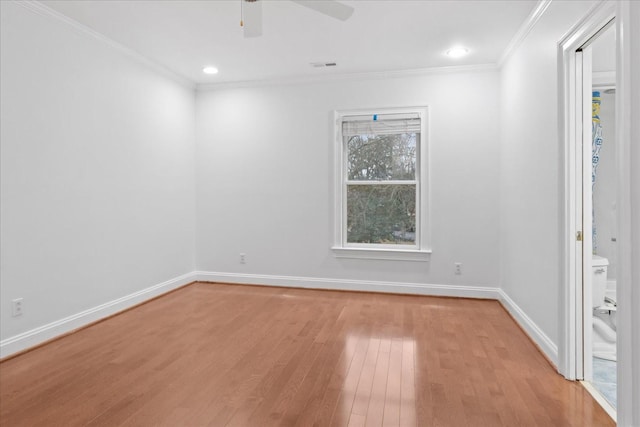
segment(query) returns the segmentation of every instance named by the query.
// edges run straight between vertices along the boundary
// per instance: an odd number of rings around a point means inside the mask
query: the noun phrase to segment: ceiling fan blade
[[[243,19],[244,37],[247,38],[262,36],[262,1],[257,1],[249,2],[244,0],[240,0],[243,2]]]
[[[290,0],[295,3],[336,19],[343,21],[346,21],[353,13],[354,9],[351,7],[337,1],[331,0]]]

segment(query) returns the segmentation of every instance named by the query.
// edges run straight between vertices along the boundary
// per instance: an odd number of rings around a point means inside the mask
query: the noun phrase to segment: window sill
[[[368,248],[335,247],[332,247],[335,258],[365,259],[403,261],[412,261],[425,262],[429,261],[432,250],[394,249]]]

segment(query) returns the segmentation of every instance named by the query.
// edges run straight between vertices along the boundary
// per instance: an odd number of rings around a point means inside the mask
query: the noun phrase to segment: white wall
[[[637,403],[640,399],[640,309],[640,244],[640,168],[636,167],[640,164],[640,120],[628,119],[635,117],[640,117],[640,3],[629,4],[631,25],[627,34],[630,44],[630,64],[628,72],[631,87],[629,92],[630,106],[627,118],[630,122],[629,145],[632,147],[628,162],[631,176],[629,180],[630,186],[630,229],[629,238],[630,244],[627,267],[629,275],[624,295],[628,296],[624,318],[628,325],[624,329],[623,338],[630,341],[625,352],[624,361],[630,366],[623,373],[629,373],[624,380],[624,385],[620,394],[627,394],[624,398],[624,408],[628,410],[628,414],[622,419],[630,425],[640,425],[640,407]]]
[[[218,89],[197,92],[197,264],[200,271],[252,274],[390,282],[495,287],[498,280],[498,75],[496,71],[476,71],[381,79],[348,80],[272,86]],[[428,105],[430,110],[431,202],[433,252],[430,262],[336,259],[329,248],[333,245],[333,167],[332,112],[336,109],[401,106]],[[454,261],[463,262],[463,276],[454,276]],[[240,252],[246,253],[246,265],[239,264]]]
[[[124,55],[116,49],[49,16],[41,15],[14,3],[2,1],[1,12],[1,229],[1,336],[3,340],[174,278],[194,270],[194,92]],[[24,297],[24,315],[12,318],[10,300]]]
[[[640,120],[636,119],[640,116],[640,3],[631,1],[618,2],[618,16],[617,29],[623,44],[623,49],[618,51],[619,93],[618,118],[624,118],[624,122],[619,121],[620,149],[618,153],[621,167],[620,179],[619,212],[620,235],[618,240],[619,248],[618,297],[619,302],[618,323],[618,426],[640,426],[640,336],[640,167]]]
[[[557,44],[568,30],[584,16],[594,2],[560,2],[554,1],[522,44],[505,63],[501,72],[500,212],[500,286],[531,319],[553,343],[558,344],[558,308],[560,259],[559,246],[559,166],[558,156],[560,144],[558,137],[558,81]]]

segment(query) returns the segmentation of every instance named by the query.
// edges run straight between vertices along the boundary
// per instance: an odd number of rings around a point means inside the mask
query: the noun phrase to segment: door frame
[[[581,21],[576,24],[558,44],[559,128],[559,215],[560,219],[558,241],[560,257],[558,371],[568,379],[576,379],[576,320],[574,307],[576,303],[575,286],[571,286],[571,250],[575,229],[571,227],[569,191],[570,175],[567,165],[570,144],[575,141],[574,129],[575,119],[571,113],[575,108],[574,78],[575,74],[575,51],[612,18],[616,18],[616,133],[618,177],[617,195],[618,227],[617,276],[616,280],[618,305],[617,380],[617,422],[622,426],[640,425],[640,386],[640,309],[640,265],[637,261],[640,248],[640,169],[631,166],[640,163],[640,123],[631,119],[640,115],[640,7],[640,2],[619,0],[598,2]]]
[[[612,2],[600,2],[593,7],[585,17],[572,28],[558,44],[560,118],[559,122],[560,142],[559,152],[560,222],[559,244],[560,250],[560,282],[558,369],[569,380],[580,380],[591,376],[590,358],[585,358],[585,347],[591,343],[590,333],[585,334],[587,323],[591,325],[590,307],[591,251],[591,230],[591,209],[582,209],[590,200],[591,191],[583,191],[582,181],[590,185],[591,169],[591,115],[582,112],[591,110],[591,88],[590,49],[580,49],[586,45],[616,18],[616,4]],[[578,242],[576,236],[578,232],[582,232],[582,241]]]

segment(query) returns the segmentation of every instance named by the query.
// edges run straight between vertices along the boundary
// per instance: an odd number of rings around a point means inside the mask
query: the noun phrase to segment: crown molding
[[[437,67],[417,69],[397,70],[354,73],[347,73],[327,75],[307,76],[300,76],[284,78],[273,78],[258,80],[237,81],[213,83],[196,84],[196,91],[209,91],[213,90],[258,87],[281,86],[305,84],[345,81],[355,81],[398,78],[417,77],[431,75],[476,72],[489,72],[498,71],[497,64],[480,64],[474,65]]]
[[[125,55],[139,63],[172,80],[189,89],[195,89],[196,85],[193,81],[148,58],[133,49],[129,48],[75,20],[47,6],[39,1],[33,0],[12,0],[13,3],[42,16],[49,17],[66,24],[79,33],[97,40],[115,50]]]
[[[214,83],[197,83],[148,58],[140,53],[47,6],[40,1],[34,0],[12,0],[12,2],[40,15],[56,19],[68,25],[78,32],[98,40],[125,55],[184,86],[199,91],[204,91],[237,88],[280,86],[342,81],[353,81],[398,78],[417,77],[430,75],[473,72],[486,72],[497,71],[525,39],[550,5],[553,0],[540,0],[505,49],[496,63],[460,66],[434,67],[417,69],[395,70],[311,76],[300,76]]]
[[[525,20],[519,29],[509,43],[496,63],[499,69],[506,61],[516,50],[522,43],[533,29],[548,8],[552,1],[553,0],[539,0],[536,6]]]

